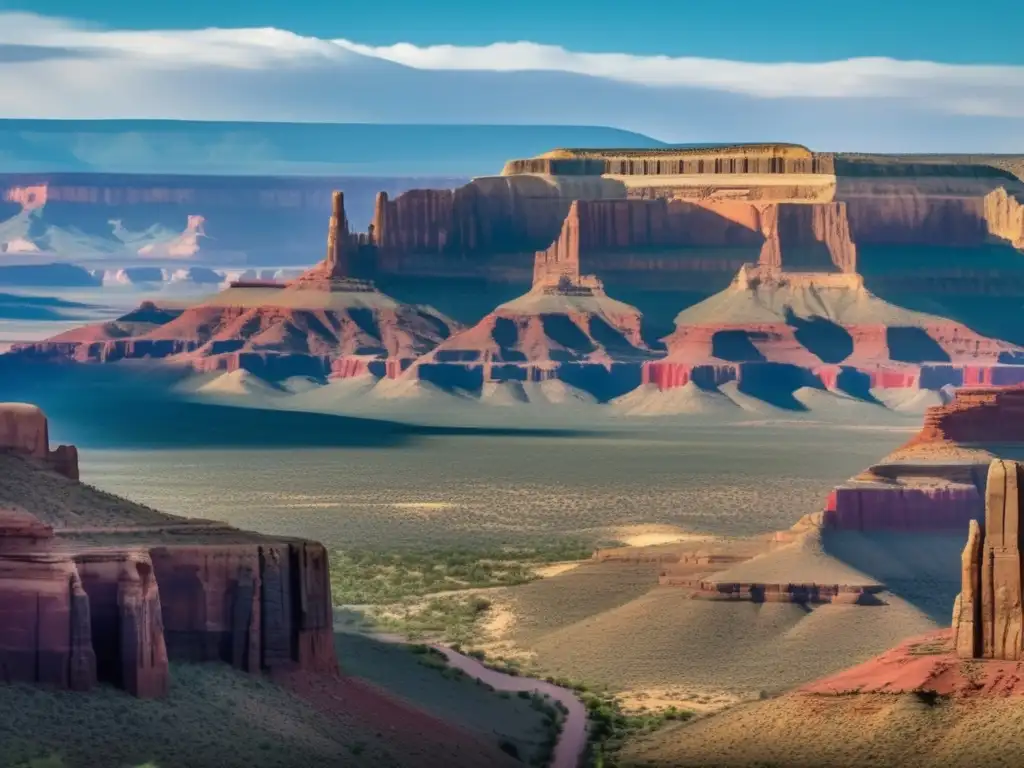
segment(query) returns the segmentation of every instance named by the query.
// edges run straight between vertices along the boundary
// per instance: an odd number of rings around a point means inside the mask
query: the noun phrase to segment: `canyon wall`
[[[465,184],[465,178],[338,177],[192,176],[133,174],[35,174],[0,174],[0,223],[6,220],[10,227],[0,239],[0,254],[21,256],[20,262],[44,259],[81,263],[99,258],[117,258],[117,266],[143,261],[181,259],[195,245],[199,250],[191,257],[215,265],[309,265],[311,254],[322,251],[322,220],[330,213],[332,191],[342,188],[349,196],[349,215],[359,231],[372,222],[374,194],[382,190],[394,196],[418,183],[437,188]],[[131,244],[155,228],[169,235],[189,231],[189,224],[198,225],[200,217],[203,235],[195,242],[169,242],[140,253],[141,243]]]
[[[58,531],[22,508],[0,508],[0,681],[36,683],[84,691],[98,682],[109,683],[140,697],[160,697],[169,690],[169,661],[219,661],[251,673],[299,668],[324,673],[336,672],[328,557],[325,547],[315,542],[250,534],[221,524],[167,517],[166,523],[111,526],[106,518],[90,520],[89,491],[76,496],[76,526],[62,521]],[[0,461],[0,481],[49,467],[49,459],[38,441],[48,425],[38,409],[0,403],[0,422],[6,425]],[[101,515],[109,515],[110,498],[104,497]],[[77,480],[64,476],[54,487]]]
[[[379,196],[371,238],[378,249],[378,276],[475,277],[504,282],[526,280],[527,253],[545,248],[555,238],[571,201],[580,200],[594,207],[581,215],[580,248],[591,255],[587,271],[623,286],[662,290],[719,290],[743,263],[755,261],[797,269],[853,271],[858,268],[857,247],[939,249],[929,263],[954,249],[988,249],[953,266],[937,264],[938,272],[880,254],[868,264],[871,279],[891,290],[949,293],[1024,292],[1024,270],[1017,276],[1005,263],[1024,240],[1021,204],[1024,188],[1017,177],[993,164],[958,162],[956,158],[906,158],[820,154],[794,145],[753,145],[736,147],[653,150],[557,150],[538,157],[507,162],[502,177],[482,178],[455,190],[416,190],[394,198]]]
[[[856,271],[856,249],[851,238],[844,204],[759,204],[744,202],[697,202],[629,199],[623,200],[573,201],[559,235],[535,263],[535,276],[549,264],[581,261],[584,271],[599,273],[628,271],[637,267],[636,260],[650,254],[659,260],[696,261],[691,267],[696,271],[735,272],[747,262],[755,262],[768,269],[851,273]],[[705,259],[706,248],[720,248],[735,255],[730,259]]]

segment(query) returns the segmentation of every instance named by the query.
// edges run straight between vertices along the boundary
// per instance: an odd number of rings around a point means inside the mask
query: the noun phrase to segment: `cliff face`
[[[24,510],[11,507],[9,497],[32,487],[34,500],[52,493],[66,495],[73,480],[55,474],[34,444],[0,443],[0,618],[0,680],[37,682],[81,691],[99,681],[110,683],[140,697],[163,696],[169,685],[168,661],[220,661],[251,673],[295,669],[324,673],[338,672],[333,643],[332,611],[327,550],[313,542],[265,537],[206,522],[184,520],[121,503],[122,523],[111,525],[111,500],[104,496],[95,509],[89,505],[95,491],[75,489],[74,525],[62,518],[44,522]],[[45,416],[0,403],[0,414],[6,423],[24,421],[23,435],[45,425]]]
[[[472,278],[515,282],[523,278],[528,253],[551,242],[572,199],[592,204],[580,236],[594,274],[623,286],[665,290],[715,290],[744,263],[785,264],[789,269],[855,271],[857,246],[877,248],[984,249],[997,244],[1011,249],[1021,245],[1020,199],[1024,191],[1019,178],[982,158],[919,159],[878,156],[836,156],[787,145],[752,145],[710,149],[641,151],[599,150],[557,150],[536,158],[508,162],[500,179],[486,178],[454,190],[415,190],[393,200],[379,196],[372,239],[378,248],[378,275]],[[983,258],[965,258],[957,275],[942,267],[941,275],[884,259],[884,274],[872,275],[888,288],[923,292],[1024,291],[1022,280]]]
[[[883,300],[865,288],[862,278],[854,273],[792,272],[769,265],[743,268],[728,289],[683,311],[676,319],[676,330],[664,339],[669,355],[645,366],[645,381],[664,389],[683,386],[692,380],[713,386],[729,381],[753,380],[756,375],[775,376],[779,385],[810,386],[843,389],[861,394],[875,388],[914,387],[937,390],[949,384],[956,386],[977,381],[1024,382],[1024,350],[1010,343],[986,337],[945,317],[909,310]]]
[[[560,380],[602,400],[622,394],[638,384],[641,362],[653,356],[641,336],[641,314],[636,308],[607,297],[600,279],[580,273],[584,245],[595,233],[594,208],[605,209],[604,203],[575,201],[563,221],[561,231],[548,248],[535,254],[532,289],[527,294],[500,306],[474,326],[442,342],[434,350],[416,361],[405,375],[448,388],[478,390],[491,383],[516,383]]]
[[[984,200],[984,215],[989,233],[1007,242],[1016,248],[1024,250],[1024,198],[1020,195],[1009,195],[1005,189],[1000,188],[987,195]]]
[[[56,687],[83,690],[90,688],[96,680],[96,660],[91,640],[91,623],[88,598],[73,560],[67,554],[53,553],[52,530],[24,511],[8,507],[0,510],[0,617],[0,680],[7,682],[39,683]]]
[[[922,430],[908,443],[908,447],[935,445],[939,447],[944,444],[955,445],[967,444],[1019,442],[1024,434],[1024,388],[1012,387],[984,387],[958,390],[952,402],[946,405],[929,408],[925,415]]]

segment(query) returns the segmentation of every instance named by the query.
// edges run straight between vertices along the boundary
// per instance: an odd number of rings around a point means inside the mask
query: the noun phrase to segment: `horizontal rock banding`
[[[333,648],[332,608],[327,554],[322,544],[294,539],[277,539],[239,531],[222,523],[183,520],[117,500],[123,524],[111,521],[111,499],[81,485],[74,490],[74,527],[65,518],[53,519],[59,532],[30,513],[3,501],[7,494],[35,483],[40,494],[67,494],[72,478],[54,473],[49,454],[26,434],[45,434],[46,420],[37,409],[0,404],[0,424],[22,426],[0,433],[0,477],[0,681],[44,684],[77,690],[90,689],[97,681],[110,683],[140,697],[162,697],[169,685],[168,661],[220,661],[250,672],[296,669],[333,673],[338,670]],[[96,524],[84,525],[92,515],[101,515]]]

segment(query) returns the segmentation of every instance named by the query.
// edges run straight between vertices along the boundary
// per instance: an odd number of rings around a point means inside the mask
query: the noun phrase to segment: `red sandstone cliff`
[[[953,400],[945,405],[929,408],[925,415],[922,429],[906,445],[904,451],[925,453],[931,449],[940,450],[944,448],[975,444],[1024,443],[1024,387],[979,387],[961,389],[957,391]]]
[[[261,536],[202,521],[183,520],[106,496],[53,471],[46,443],[46,417],[30,406],[0,404],[0,615],[0,680],[44,683],[78,690],[90,688],[98,679],[143,697],[163,696],[169,683],[168,661],[220,661],[250,672],[296,669],[325,673],[336,673],[328,559],[324,546],[313,542]],[[28,505],[44,500],[38,510],[11,507],[18,495]],[[53,501],[73,497],[73,508]],[[111,524],[115,509],[121,524]],[[31,511],[50,518],[42,522]]]
[[[989,463],[1005,451],[1013,451],[1024,439],[1024,387],[985,387],[958,389],[950,403],[929,408],[924,416],[922,428],[913,438],[882,461],[834,490],[825,505],[822,524],[829,528],[849,530],[943,530],[967,532],[970,521],[981,519],[986,508],[986,493],[990,506],[992,502]]]

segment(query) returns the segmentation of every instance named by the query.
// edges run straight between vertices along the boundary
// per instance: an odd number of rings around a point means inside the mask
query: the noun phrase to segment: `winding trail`
[[[450,666],[457,668],[469,676],[476,678],[500,691],[516,692],[525,691],[541,693],[563,704],[567,711],[562,730],[555,747],[550,768],[578,768],[587,743],[587,723],[586,708],[573,691],[538,679],[511,675],[488,668],[479,661],[440,644],[431,644],[432,648],[444,655]],[[409,641],[397,635],[375,633],[368,636],[377,640],[394,644],[411,645]]]

